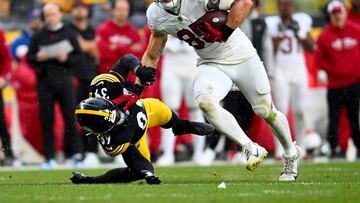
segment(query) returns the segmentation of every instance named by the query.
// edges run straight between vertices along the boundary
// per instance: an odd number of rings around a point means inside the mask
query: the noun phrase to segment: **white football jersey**
[[[206,0],[181,0],[181,7],[178,15],[173,15],[167,12],[153,3],[148,8],[147,13],[148,23],[151,29],[159,32],[169,34],[185,41],[194,48],[200,58],[198,61],[198,65],[208,62],[223,64],[238,64],[250,58],[256,54],[256,51],[251,42],[239,28],[234,31],[227,41],[223,43],[215,42],[206,42],[203,37],[196,34],[191,28],[192,27],[197,26],[197,20],[207,12],[206,5],[208,1]]]
[[[269,37],[281,37],[282,39],[279,45],[277,52],[274,59],[274,65],[279,68],[285,68],[289,69],[299,67],[305,67],[305,63],[303,47],[300,41],[296,37],[295,32],[287,28],[285,31],[280,31],[279,27],[281,20],[279,16],[270,16],[265,19],[268,31]],[[307,14],[303,13],[297,13],[293,15],[293,19],[298,23],[300,32],[307,33],[311,31],[312,25],[312,21],[311,17]]]

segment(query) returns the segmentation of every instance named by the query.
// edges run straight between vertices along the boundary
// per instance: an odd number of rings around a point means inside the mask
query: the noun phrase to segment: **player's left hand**
[[[156,76],[156,69],[151,67],[141,66],[140,66],[135,70],[135,74],[140,80],[142,85],[146,86],[150,86],[151,85],[155,82]]]
[[[130,109],[139,99],[139,96],[134,93],[130,93],[132,94],[123,94],[119,97],[112,100],[112,102],[113,102],[117,105],[118,105],[124,102],[127,102],[123,109],[126,111]]]
[[[72,183],[76,184],[85,183],[86,176],[84,174],[77,172],[72,172],[72,177],[68,178],[72,181]]]

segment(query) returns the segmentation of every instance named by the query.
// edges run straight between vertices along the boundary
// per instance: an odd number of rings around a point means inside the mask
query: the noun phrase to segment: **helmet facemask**
[[[177,14],[179,13],[181,0],[155,0],[156,5],[157,5],[165,10],[171,11]]]

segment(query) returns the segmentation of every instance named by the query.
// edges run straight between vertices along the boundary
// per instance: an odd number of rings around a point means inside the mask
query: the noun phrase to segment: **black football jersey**
[[[141,139],[145,132],[147,127],[148,119],[145,108],[142,102],[139,100],[135,105],[131,107],[127,113],[128,115],[126,121],[122,125],[116,126],[109,132],[101,135],[97,135],[98,140],[103,149],[107,155],[114,156],[119,154],[123,152],[122,150],[130,144],[135,144]]]

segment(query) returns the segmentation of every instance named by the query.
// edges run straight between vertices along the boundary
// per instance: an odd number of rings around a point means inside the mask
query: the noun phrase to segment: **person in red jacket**
[[[6,84],[6,76],[8,73],[10,69],[11,65],[11,58],[9,50],[6,44],[4,33],[0,27],[0,136],[2,145],[2,149],[4,153],[5,157],[5,158],[2,165],[5,165],[12,166],[15,160],[13,152],[11,146],[10,138],[6,124],[5,120],[4,105],[2,91]]]
[[[106,21],[97,28],[96,33],[96,40],[100,56],[99,63],[100,73],[107,73],[111,68],[114,63],[125,54],[132,53],[140,59],[144,49],[144,46],[140,36],[136,29],[129,23],[128,18],[130,10],[129,0],[116,0],[112,5],[112,10],[113,18]]]
[[[360,29],[360,0],[351,0],[351,10],[348,11],[348,20],[354,23],[355,24],[357,24]]]
[[[341,108],[345,107],[347,111],[347,115],[351,125],[352,137],[358,152],[357,157],[360,158],[360,142],[359,119],[360,80],[360,29],[349,21],[347,21],[346,7],[339,1],[331,1],[327,8],[330,18],[330,24],[323,30],[318,39],[315,54],[316,62],[319,68],[324,70],[328,76],[328,91],[327,95],[329,114],[328,140],[331,147],[331,153],[330,158],[339,158],[340,152],[336,151],[338,144],[338,126]]]

